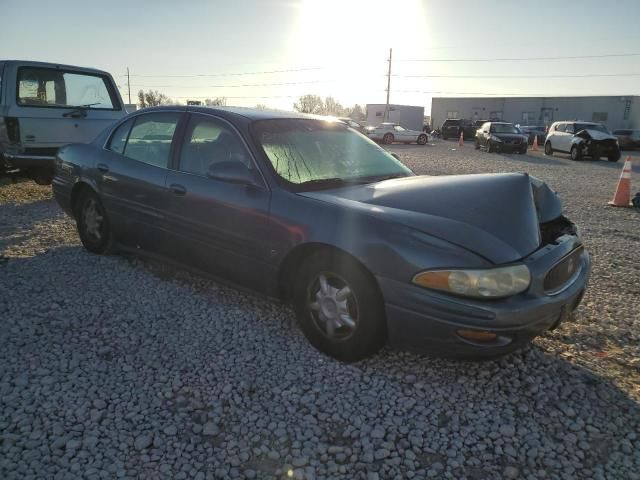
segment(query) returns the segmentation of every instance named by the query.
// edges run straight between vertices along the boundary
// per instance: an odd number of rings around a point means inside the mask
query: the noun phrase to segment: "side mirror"
[[[257,182],[255,172],[247,167],[245,164],[239,161],[224,161],[211,164],[207,172],[209,178],[230,183],[250,185],[255,185]]]
[[[391,155],[398,160],[400,160],[400,158],[398,154],[394,152],[392,152]]]

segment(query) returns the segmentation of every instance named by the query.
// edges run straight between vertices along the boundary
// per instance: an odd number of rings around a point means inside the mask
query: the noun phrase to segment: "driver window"
[[[186,129],[180,157],[179,170],[185,172],[206,176],[212,165],[221,162],[239,161],[251,169],[251,160],[240,138],[228,125],[221,121],[209,117],[198,115],[192,115]]]
[[[394,129],[397,131],[404,131],[404,128],[401,126],[397,125],[393,127],[395,128]]]

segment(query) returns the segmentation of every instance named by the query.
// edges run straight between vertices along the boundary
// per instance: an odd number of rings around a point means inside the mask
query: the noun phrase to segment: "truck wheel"
[[[383,143],[386,144],[392,144],[394,140],[394,138],[393,134],[389,133],[388,133],[383,136]]]
[[[352,362],[360,360],[376,353],[386,343],[386,325],[383,302],[376,283],[371,274],[350,257],[330,252],[319,252],[307,258],[295,279],[294,294],[294,309],[301,329],[310,343],[320,351],[341,361]]]
[[[548,141],[545,143],[544,150],[545,155],[550,156],[552,156],[554,152],[550,141]]]

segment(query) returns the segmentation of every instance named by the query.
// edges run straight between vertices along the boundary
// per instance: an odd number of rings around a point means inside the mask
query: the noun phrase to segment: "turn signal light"
[[[456,333],[461,337],[472,341],[479,342],[494,342],[497,338],[497,334],[492,332],[488,332],[472,330],[457,330]]]

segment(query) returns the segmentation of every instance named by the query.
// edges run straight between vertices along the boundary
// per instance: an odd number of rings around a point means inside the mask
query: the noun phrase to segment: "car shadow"
[[[499,155],[511,160],[540,165],[540,164],[547,165],[563,165],[559,160],[554,160],[550,158],[545,156],[541,156],[526,154],[517,154],[495,153],[495,155]]]

